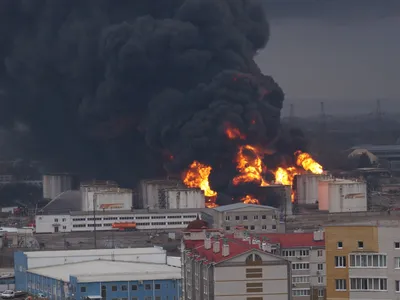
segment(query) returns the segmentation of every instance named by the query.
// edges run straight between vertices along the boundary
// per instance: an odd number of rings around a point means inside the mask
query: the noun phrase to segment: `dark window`
[[[156,300],[161,300],[161,297],[160,296],[156,296],[155,299]]]
[[[230,226],[226,226],[226,229],[227,231],[230,230]]]
[[[250,230],[254,230],[255,228],[254,224],[253,226],[252,224],[250,227]]]
[[[238,216],[235,217],[236,220],[240,220],[240,217]]]
[[[127,285],[122,285],[121,288],[122,291],[127,291],[128,289]]]
[[[338,241],[337,244],[337,248],[341,249],[342,247],[343,249],[343,242],[342,241]]]
[[[247,220],[247,216],[243,216],[243,220]]]
[[[150,284],[146,284],[145,286],[145,290],[151,290],[151,285]]]
[[[272,225],[272,229],[276,229],[276,225]]]
[[[161,284],[155,284],[155,289],[158,290],[161,288],[160,285]]]
[[[262,219],[266,219],[266,215],[262,215]]]
[[[358,241],[358,248],[363,248],[364,246],[364,245],[363,241]]]
[[[117,291],[117,286],[112,286],[112,291]]]
[[[132,285],[132,290],[138,290],[138,286],[136,285]]]
[[[248,226],[244,226],[244,229],[248,229]]]
[[[395,242],[394,245],[395,245],[395,249],[400,249],[400,242]]]
[[[86,293],[86,288],[87,287],[84,286],[80,287],[81,294],[82,293]]]

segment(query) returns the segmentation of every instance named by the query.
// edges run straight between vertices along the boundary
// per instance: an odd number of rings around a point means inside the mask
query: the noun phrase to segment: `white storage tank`
[[[88,211],[93,211],[95,205],[95,210],[105,211],[126,210],[130,210],[132,206],[132,190],[129,189],[112,188],[105,190],[91,191],[87,193],[88,197],[87,198],[87,203]]]
[[[298,204],[316,204],[318,201],[318,181],[326,179],[329,177],[327,175],[319,174],[304,174],[296,176],[296,198]]]
[[[331,180],[321,184],[321,195],[323,195],[320,200],[320,204],[319,206],[320,210],[327,210],[331,213],[348,212],[358,212],[367,211],[367,187],[365,182],[361,182],[348,180]]]
[[[162,193],[163,189],[184,187],[180,181],[174,180],[143,180],[140,182],[139,191],[140,197],[142,200],[142,208],[148,208],[153,209],[162,208],[162,204],[160,205]]]
[[[70,174],[48,174],[43,176],[43,198],[46,199],[51,200],[55,198],[63,192],[75,189],[77,188],[77,177]]]
[[[187,189],[164,189],[163,191],[165,199],[165,208],[174,209],[202,208],[205,208],[205,197],[203,192],[199,189],[191,189],[185,188]]]
[[[114,188],[118,188],[118,184],[116,182],[112,181],[95,181],[97,180],[89,182],[82,183],[80,187],[82,198],[82,211],[88,211],[93,209],[93,192],[95,192]],[[89,197],[89,193],[91,193],[90,196],[90,200]]]

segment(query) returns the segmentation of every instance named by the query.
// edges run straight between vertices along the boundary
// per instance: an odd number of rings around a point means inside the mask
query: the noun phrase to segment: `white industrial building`
[[[329,179],[328,175],[318,174],[304,174],[296,176],[296,202],[301,205],[318,204],[318,185],[319,181]]]
[[[138,230],[156,230],[179,229],[186,228],[189,223],[197,218],[198,214],[203,210],[196,209],[176,210],[144,210],[124,211],[99,211],[94,218],[93,212],[73,212],[62,214],[47,214],[37,215],[35,219],[36,223],[36,233],[78,232],[93,231],[94,227],[98,230],[105,231],[112,230],[112,224],[123,222],[129,223],[131,222],[136,224]]]
[[[112,188],[93,190],[88,189],[83,192],[81,190],[82,200],[82,211],[105,210],[130,210],[132,207],[132,190],[128,189],[116,188],[114,187]]]
[[[366,183],[362,182],[347,180],[334,179],[332,180],[323,180],[318,183],[318,202],[319,210],[325,211],[329,211],[329,213],[354,212],[367,211],[367,190]]]

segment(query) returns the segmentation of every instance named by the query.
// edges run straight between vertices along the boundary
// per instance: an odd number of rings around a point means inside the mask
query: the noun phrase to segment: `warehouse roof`
[[[71,276],[76,277],[79,282],[99,282],[122,281],[147,280],[176,279],[181,279],[181,272],[180,268],[169,266],[164,264],[144,263],[135,263],[122,261],[100,260],[86,262],[74,263],[48,267],[29,269],[28,272],[46,277],[69,282]]]
[[[71,250],[49,251],[30,251],[24,252],[27,256],[31,258],[38,257],[58,257],[89,256],[110,255],[110,257],[113,255],[121,255],[125,254],[129,255],[152,254],[165,254],[167,252],[163,249],[158,247],[145,247],[143,248],[133,248],[111,249],[101,249],[79,250]]]
[[[214,210],[221,212],[245,208],[250,208],[252,207],[257,209],[258,210],[266,209],[268,210],[272,210],[270,209],[276,210],[276,208],[269,206],[260,205],[254,204],[247,204],[240,202],[236,203],[227,205],[221,206],[214,208]]]

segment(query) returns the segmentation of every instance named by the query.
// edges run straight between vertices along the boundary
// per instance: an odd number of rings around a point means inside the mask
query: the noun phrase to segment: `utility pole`
[[[93,195],[93,215],[94,233],[94,246],[96,250],[97,248],[97,240],[96,223],[96,209],[97,199],[97,195],[95,192]]]

